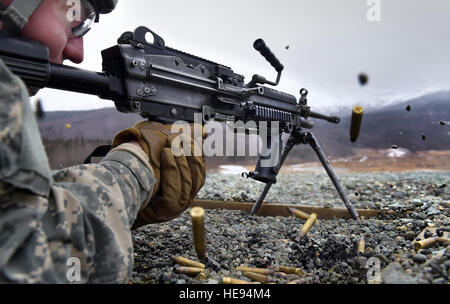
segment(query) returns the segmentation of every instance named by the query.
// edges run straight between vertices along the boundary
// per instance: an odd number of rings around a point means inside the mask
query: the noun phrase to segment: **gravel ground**
[[[223,277],[228,276],[249,281],[241,272],[235,270],[237,266],[263,267],[273,269],[277,266],[290,266],[302,269],[305,274],[300,277],[296,275],[274,276],[274,281],[281,284],[297,279],[302,283],[368,283],[368,274],[376,274],[376,265],[366,261],[379,261],[382,283],[422,283],[445,284],[449,283],[450,251],[447,245],[438,243],[429,248],[416,251],[411,244],[425,228],[450,226],[450,191],[448,185],[450,181],[450,172],[411,172],[407,173],[357,173],[339,174],[340,179],[357,208],[365,208],[394,211],[395,215],[386,213],[378,218],[363,219],[359,222],[352,220],[335,219],[331,220],[318,220],[304,240],[297,244],[295,238],[304,221],[293,217],[265,217],[251,216],[242,211],[206,210],[205,225],[208,252],[211,262],[206,266],[210,273],[207,279],[200,281],[186,275],[173,272],[175,265],[170,257],[175,255],[197,260],[192,240],[191,221],[187,211],[172,222],[142,227],[133,233],[135,253],[135,266],[131,283],[167,283],[171,284],[198,283],[220,283]],[[327,175],[320,173],[302,173],[298,174],[280,174],[277,184],[273,186],[266,200],[273,203],[288,203],[334,207],[343,205]],[[263,187],[260,183],[233,175],[209,174],[205,185],[198,195],[200,199],[255,201]],[[357,255],[357,245],[361,234],[365,237],[366,249],[364,254]]]

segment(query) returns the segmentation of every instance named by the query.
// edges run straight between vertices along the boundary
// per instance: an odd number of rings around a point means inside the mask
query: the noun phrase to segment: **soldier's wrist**
[[[143,147],[139,144],[140,143],[134,140],[132,141],[127,142],[131,144],[132,144],[141,148]]]

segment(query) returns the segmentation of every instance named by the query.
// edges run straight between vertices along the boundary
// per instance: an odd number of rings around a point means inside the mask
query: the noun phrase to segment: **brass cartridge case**
[[[363,108],[360,106],[355,106],[353,109],[351,122],[350,131],[350,138],[351,142],[355,142],[359,136],[362,121],[363,115]]]
[[[201,280],[207,279],[210,274],[210,271],[207,269],[205,269],[195,277],[198,281],[203,281]]]
[[[426,248],[432,245],[437,242],[438,238],[439,237],[432,237],[419,241],[415,242],[414,245],[415,249],[418,250],[424,248]]]
[[[304,238],[309,231],[310,229],[316,221],[317,219],[317,214],[313,213],[312,213],[306,222],[305,222],[298,235],[296,238],[296,241],[299,242]]]
[[[303,273],[302,269],[293,267],[283,266],[279,266],[278,269],[278,271],[288,274],[296,274],[300,276],[304,275],[304,271]]]
[[[289,213],[294,216],[301,219],[308,220],[310,216],[310,214],[308,214],[302,211],[295,208],[288,208]]]
[[[204,220],[204,216],[205,210],[201,207],[194,207],[190,210],[190,214],[192,222],[193,235],[195,248],[197,255],[200,260],[204,260],[206,257],[206,244],[205,239]]]
[[[237,279],[228,277],[224,277],[222,280],[222,284],[251,284],[251,282],[249,282],[242,280]]]
[[[275,277],[279,277],[286,278],[287,276],[287,274],[283,272],[274,272],[273,275]]]
[[[275,281],[270,277],[270,276],[258,273],[252,272],[244,272],[244,275],[250,279],[261,283],[271,283]]]
[[[176,263],[180,265],[187,266],[196,267],[204,269],[205,267],[206,266],[202,263],[191,260],[190,259],[179,256],[172,256],[172,258]]]
[[[435,236],[435,237],[428,238],[421,241],[418,241],[414,243],[414,246],[416,250],[417,250],[429,247],[436,243],[436,242],[445,243],[449,243],[450,241],[450,239],[448,239],[444,237],[439,237]]]
[[[269,269],[260,268],[248,267],[243,266],[239,266],[235,269],[238,271],[247,272],[251,272],[260,274],[265,275],[270,275],[274,273],[274,271]]]
[[[176,272],[181,274],[185,274],[189,276],[196,276],[204,271],[204,269],[196,267],[192,267],[183,266],[179,267],[176,267],[175,270]]]
[[[365,252],[365,240],[363,235],[362,234],[358,243],[358,254],[361,254]]]
[[[305,284],[306,281],[303,279],[296,279],[298,280],[294,280],[287,283],[285,284]]]

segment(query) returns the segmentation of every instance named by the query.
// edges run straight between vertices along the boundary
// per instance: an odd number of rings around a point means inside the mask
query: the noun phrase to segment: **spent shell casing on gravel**
[[[416,250],[426,248],[436,243],[438,239],[438,237],[430,237],[432,238],[427,238],[423,240],[419,241],[416,241],[414,244],[414,246]]]
[[[293,267],[283,266],[279,266],[278,269],[278,271],[288,274],[296,274],[300,276],[305,274],[304,273],[302,270],[303,269]]]
[[[287,274],[283,272],[274,272],[273,275],[274,277],[278,277],[285,278],[287,277]]]
[[[208,278],[210,274],[210,271],[207,269],[205,269],[195,277],[198,281],[201,281]]]
[[[294,216],[301,219],[308,220],[310,216],[311,215],[295,208],[288,208],[289,213]]]
[[[222,284],[251,284],[251,282],[249,282],[242,280],[237,279],[229,277],[224,277],[222,280]]]
[[[362,234],[358,243],[358,254],[361,254],[365,252],[365,240],[363,235]]]
[[[363,115],[363,108],[360,106],[355,106],[353,109],[351,121],[350,132],[350,138],[351,142],[355,142],[359,136],[360,132]]]
[[[270,276],[258,273],[252,272],[244,272],[244,275],[250,279],[261,283],[270,283],[275,281],[270,277]]]
[[[185,266],[188,266],[202,268],[204,269],[205,267],[206,266],[202,263],[194,261],[184,257],[178,256],[172,256],[172,258],[177,264]]]
[[[450,241],[450,239],[449,239],[442,237],[435,236],[435,237],[428,238],[420,241],[415,242],[414,245],[415,249],[417,250],[429,247],[436,243],[436,242],[443,243],[447,243],[447,245]]]
[[[296,280],[290,281],[287,283],[285,284],[305,284],[306,281],[303,279],[298,279]]]
[[[274,273],[274,271],[269,269],[260,268],[248,267],[243,266],[239,266],[235,269],[238,271],[247,272],[251,272],[266,275],[270,275]]]
[[[191,221],[192,219],[192,226],[194,242],[195,249],[200,260],[204,260],[206,257],[206,244],[205,239],[204,220],[204,216],[205,210],[201,207],[193,207],[190,211]]]
[[[193,267],[183,266],[179,266],[181,267],[176,267],[175,270],[177,273],[184,274],[190,276],[196,276],[204,271],[204,269],[203,268]]]
[[[313,213],[312,213],[306,222],[305,222],[298,235],[296,238],[296,241],[299,242],[306,236],[312,226],[313,226],[317,219],[317,214]]]

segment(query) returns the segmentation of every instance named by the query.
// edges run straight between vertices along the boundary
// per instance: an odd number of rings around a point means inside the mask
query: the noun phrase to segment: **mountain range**
[[[350,142],[349,132],[351,121],[351,109],[337,114],[341,117],[341,123],[336,125],[320,120],[315,120],[314,132],[316,136],[327,148],[331,154],[338,153],[342,150],[342,143],[352,148],[389,149],[393,147],[403,148],[412,151],[435,150],[445,150],[450,149],[450,91],[442,91],[383,107],[370,109],[364,112],[359,138],[355,143]]]
[[[412,151],[431,150],[450,150],[450,90],[426,95],[410,100],[378,108],[371,108],[364,112],[359,138],[355,143],[350,142],[349,131],[351,120],[351,108],[334,113],[323,113],[341,116],[341,124],[334,124],[316,119],[311,119],[314,123],[313,132],[327,154],[338,156],[351,154],[354,149],[366,148],[377,149],[389,149],[394,146]],[[67,141],[74,140],[97,141],[110,141],[119,130],[127,128],[142,119],[139,115],[121,113],[112,108],[104,108],[104,109],[85,111],[46,112],[44,117],[39,120],[39,127],[44,141]]]

